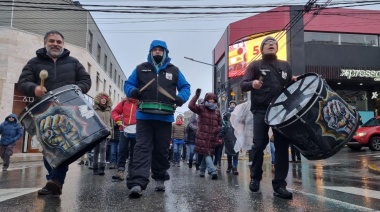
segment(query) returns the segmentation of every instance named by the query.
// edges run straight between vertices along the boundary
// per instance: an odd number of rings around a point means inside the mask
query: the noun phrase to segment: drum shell
[[[41,145],[43,150],[43,155],[49,164],[54,168],[64,165],[68,165],[76,160],[93,148],[110,134],[109,130],[94,110],[81,91],[76,85],[67,85],[54,90],[37,99],[36,101],[26,107],[19,117],[19,120],[31,137],[37,139]],[[71,131],[57,137],[64,138],[70,137],[74,139],[65,139],[61,142],[57,143],[58,139],[54,140],[48,139],[44,136],[45,130],[41,129],[40,124],[50,118],[65,117],[65,120],[69,120],[65,126],[71,126]],[[52,131],[56,131],[53,127],[49,127]]]
[[[282,123],[275,125],[271,125],[271,127],[286,136],[291,144],[295,146],[301,153],[304,157],[310,160],[316,160],[325,159],[334,155],[351,139],[359,125],[358,124],[358,113],[337,94],[330,88],[324,80],[320,79],[320,85],[313,96],[308,103],[297,115]],[[329,126],[328,122],[329,116],[323,109],[327,103],[333,100],[344,107],[348,108],[350,120],[349,121],[350,128],[346,128],[347,132],[341,129],[335,129]]]

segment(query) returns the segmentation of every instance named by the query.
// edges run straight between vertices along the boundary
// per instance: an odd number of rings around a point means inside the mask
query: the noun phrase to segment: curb
[[[380,167],[377,166],[373,164],[369,164],[368,167],[369,172],[375,174],[380,175]]]

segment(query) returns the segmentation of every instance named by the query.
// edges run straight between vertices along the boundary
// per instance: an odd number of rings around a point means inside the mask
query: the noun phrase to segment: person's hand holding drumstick
[[[39,75],[39,76],[41,80],[41,81],[40,85],[37,86],[34,91],[36,97],[40,97],[44,95],[47,91],[45,87],[44,86],[45,79],[48,77],[48,72],[45,70],[41,70],[40,74]]]

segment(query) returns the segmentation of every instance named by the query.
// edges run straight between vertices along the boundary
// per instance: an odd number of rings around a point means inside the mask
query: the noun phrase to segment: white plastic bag
[[[136,132],[136,124],[132,125],[129,125],[124,128],[124,132],[128,134],[135,134]]]

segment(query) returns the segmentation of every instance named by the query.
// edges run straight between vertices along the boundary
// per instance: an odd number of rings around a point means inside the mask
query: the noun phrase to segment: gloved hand
[[[116,123],[118,126],[122,125],[122,121],[120,120],[121,121],[116,121]]]
[[[175,102],[176,106],[181,107],[182,106],[184,102],[183,102],[182,98],[177,95],[175,98]]]
[[[194,94],[198,97],[199,97],[201,93],[201,89],[199,88],[196,90],[196,94]]]
[[[139,90],[140,89],[135,88],[131,91],[130,95],[131,93],[131,97],[135,99],[139,99],[140,98],[140,94],[141,94]]]

